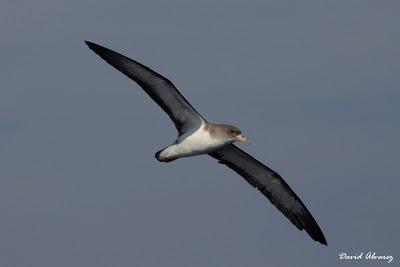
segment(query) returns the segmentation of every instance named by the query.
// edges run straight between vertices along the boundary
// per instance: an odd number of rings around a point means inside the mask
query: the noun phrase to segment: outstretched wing
[[[300,230],[304,230],[310,235],[312,239],[321,243],[327,245],[326,239],[316,221],[299,198],[281,177],[281,176],[255,159],[251,156],[234,145],[230,144],[217,150],[209,155],[215,158],[221,163],[226,165],[233,170],[246,179],[246,181],[259,190],[264,195]]]
[[[127,57],[109,49],[88,41],[85,41],[88,47],[116,69],[120,71],[140,85],[144,90],[169,116],[173,121],[179,133],[182,134],[187,131],[199,128],[202,123],[203,118],[180,93],[176,88],[169,80],[155,72],[149,68]]]

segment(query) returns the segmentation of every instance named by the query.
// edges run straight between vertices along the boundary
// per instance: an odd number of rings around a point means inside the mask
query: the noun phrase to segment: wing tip
[[[118,55],[118,53],[107,48],[90,41],[85,40],[84,42],[88,47],[88,48],[94,52],[110,64],[116,68],[110,61],[110,60],[114,55]],[[122,56],[121,54],[120,56]]]
[[[94,49],[101,47],[95,43],[94,43],[90,41],[84,40],[86,41],[84,41],[87,46],[92,50],[96,50]]]
[[[312,239],[326,246],[328,245],[325,237],[322,231],[319,227],[315,221],[315,219],[313,224],[314,226],[310,229],[309,227],[305,227],[303,226],[305,231],[307,232]]]
[[[281,212],[288,218],[290,222],[300,230],[305,230],[306,233],[315,241],[327,246],[327,242],[325,237],[321,229],[318,225],[314,218],[312,216],[308,211],[305,217],[303,216],[294,215],[289,212],[286,210],[285,212]]]
[[[313,238],[314,240],[326,246],[328,246],[327,242],[323,234],[322,233],[315,238]]]
[[[321,235],[318,241],[322,244],[326,246],[328,246],[328,244],[325,237],[322,233],[321,231]]]

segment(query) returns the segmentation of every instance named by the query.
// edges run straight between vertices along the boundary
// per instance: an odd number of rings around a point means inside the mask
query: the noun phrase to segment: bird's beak
[[[236,136],[236,140],[244,142],[249,144],[250,142],[250,140],[242,135],[243,134],[240,134]]]

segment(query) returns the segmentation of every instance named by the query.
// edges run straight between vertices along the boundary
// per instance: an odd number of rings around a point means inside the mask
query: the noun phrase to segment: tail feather
[[[162,151],[166,149],[165,147],[164,149],[162,149],[159,151],[155,153],[155,157],[158,161],[163,162],[169,162],[173,161],[177,159],[175,156],[175,158],[171,158],[161,157],[160,155]]]

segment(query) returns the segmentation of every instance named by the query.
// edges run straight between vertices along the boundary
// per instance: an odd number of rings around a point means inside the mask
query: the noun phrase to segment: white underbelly
[[[165,149],[160,153],[160,157],[168,159],[169,158],[185,157],[208,153],[226,144],[222,142],[215,139],[210,136],[209,132],[204,130],[204,124],[198,130],[191,135],[186,138],[179,143],[171,145]]]

